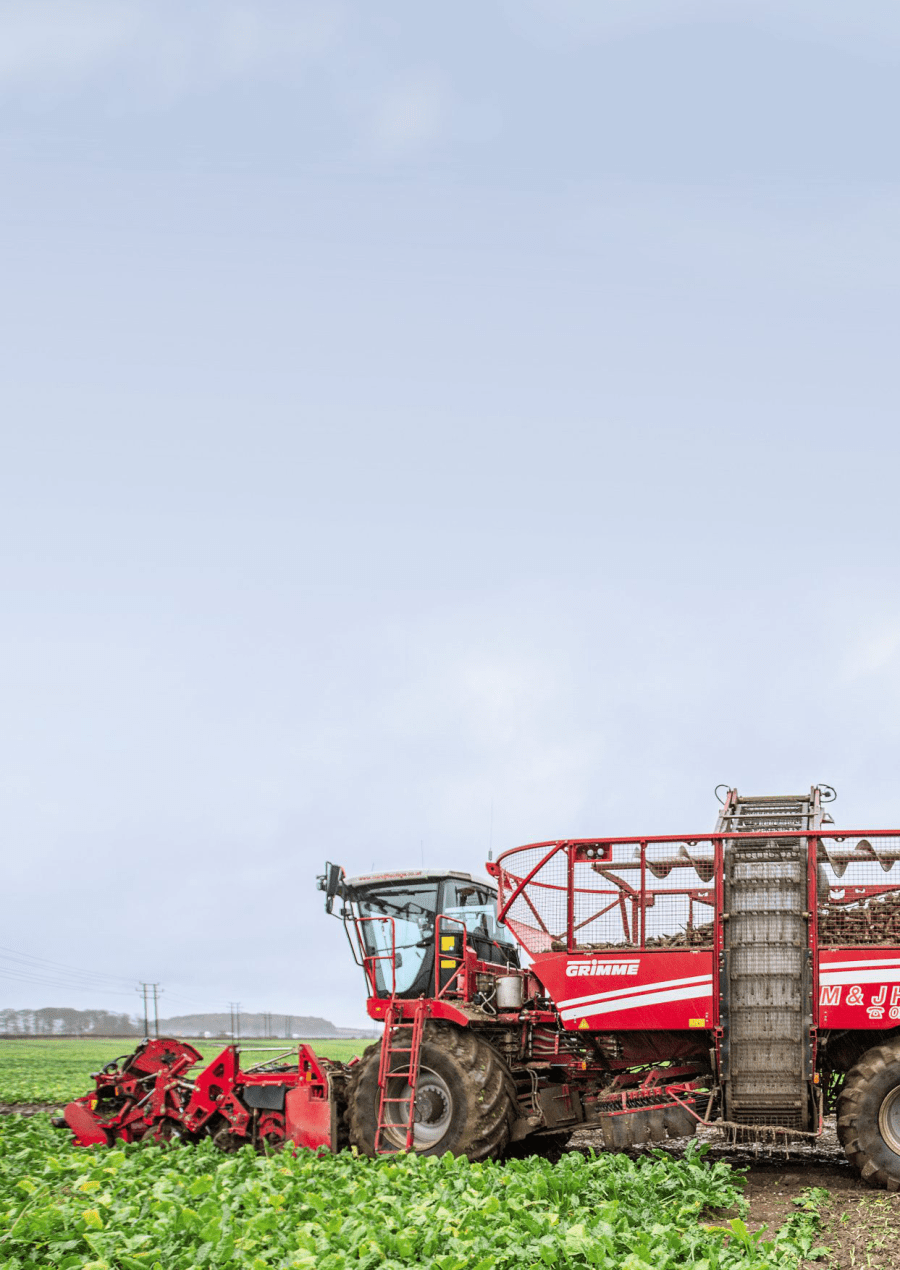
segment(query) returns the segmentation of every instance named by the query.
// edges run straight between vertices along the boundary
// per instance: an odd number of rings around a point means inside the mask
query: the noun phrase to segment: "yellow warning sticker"
[[[453,960],[448,960],[442,959],[440,963],[440,969],[452,969],[456,966],[456,962]]]
[[[691,1018],[689,1021],[689,1027],[694,1028],[702,1028],[706,1027],[706,1020],[703,1018]]]
[[[455,935],[441,935],[441,951],[453,951],[455,944]]]
[[[586,1018],[583,1018],[578,1025],[578,1029],[583,1030],[587,1030],[589,1025],[588,1024]]]

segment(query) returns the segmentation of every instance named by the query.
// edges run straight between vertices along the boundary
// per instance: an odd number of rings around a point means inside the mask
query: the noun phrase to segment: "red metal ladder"
[[[430,1003],[423,999],[416,1002],[411,1022],[403,1020],[403,1006],[392,1000],[385,1017],[385,1027],[381,1050],[378,1081],[380,1094],[375,1142],[375,1154],[396,1154],[398,1149],[382,1145],[385,1128],[400,1127],[397,1121],[386,1119],[391,1106],[408,1102],[405,1150],[411,1150],[414,1142],[417,1085],[418,1081],[422,1038],[425,1020],[429,1012]],[[405,1079],[409,1092],[403,1097],[388,1096],[388,1080]],[[391,1060],[398,1055],[405,1055],[407,1060],[396,1067]]]

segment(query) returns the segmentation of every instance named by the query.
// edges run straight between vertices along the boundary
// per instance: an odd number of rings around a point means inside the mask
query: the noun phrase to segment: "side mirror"
[[[335,896],[339,893],[342,873],[342,866],[326,862],[324,875],[318,878],[318,888],[326,893],[325,908],[327,914],[332,913]]]

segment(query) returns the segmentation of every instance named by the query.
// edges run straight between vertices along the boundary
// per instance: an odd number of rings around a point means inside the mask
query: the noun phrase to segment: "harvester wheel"
[[[839,1138],[849,1160],[868,1184],[895,1192],[900,1190],[900,1040],[868,1049],[847,1075],[837,1104],[837,1129]]]
[[[500,1157],[505,1151],[516,1106],[515,1087],[505,1062],[492,1047],[469,1030],[442,1023],[428,1023],[423,1037],[416,1097],[413,1150],[422,1155],[461,1154],[474,1161]],[[350,1143],[365,1155],[375,1155],[380,1093],[378,1079],[381,1044],[369,1047],[352,1073],[347,1087]],[[378,1144],[380,1152],[404,1150],[406,1143],[409,1086],[404,1076],[388,1077],[388,1096],[402,1100],[386,1104],[387,1125]],[[402,1068],[407,1055],[398,1054],[393,1066]]]

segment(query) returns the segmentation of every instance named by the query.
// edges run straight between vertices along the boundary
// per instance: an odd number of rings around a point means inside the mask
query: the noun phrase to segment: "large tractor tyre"
[[[849,1160],[868,1184],[895,1192],[900,1190],[900,1040],[868,1049],[847,1075],[837,1105],[837,1129],[839,1138]]]
[[[503,1155],[516,1111],[515,1087],[505,1062],[491,1046],[468,1030],[444,1023],[428,1023],[423,1037],[416,1097],[413,1150],[422,1155],[463,1154],[473,1162]],[[378,1079],[381,1044],[369,1047],[352,1073],[348,1087],[349,1135],[351,1144],[366,1155],[375,1156],[380,1093]],[[387,1096],[401,1101],[385,1103],[386,1125],[377,1144],[380,1153],[402,1150],[406,1147],[410,1089],[405,1075],[387,1076]],[[400,1053],[391,1061],[393,1070],[405,1067],[408,1055]]]

